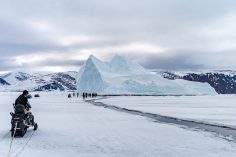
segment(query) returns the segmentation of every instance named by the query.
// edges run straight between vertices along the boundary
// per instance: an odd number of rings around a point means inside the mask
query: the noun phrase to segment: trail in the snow
[[[170,124],[174,124],[180,126],[186,127],[192,129],[196,129],[205,131],[213,133],[222,138],[228,141],[231,141],[236,142],[236,129],[228,126],[223,125],[219,125],[207,123],[195,121],[193,120],[189,120],[178,118],[166,116],[161,115],[157,114],[150,113],[137,110],[133,110],[113,105],[109,105],[101,102],[99,102],[96,100],[103,99],[105,98],[100,98],[98,99],[86,100],[86,102],[90,103],[96,106],[102,107],[117,111],[121,112],[130,113],[128,114],[138,115],[153,119],[158,122]]]
[[[13,143],[12,146],[13,150],[11,150],[10,155],[10,157],[18,157],[25,149],[28,144],[31,140],[34,134],[34,131],[29,133],[29,130],[24,137],[20,138],[16,137],[13,139]],[[4,137],[10,136],[10,133],[7,133]],[[10,142],[10,139],[9,140]]]
[[[18,157],[24,150],[28,144],[31,140],[33,136],[35,131],[34,131],[30,134],[29,134],[24,142],[22,147],[17,151],[14,152],[14,156],[13,154],[12,157]]]

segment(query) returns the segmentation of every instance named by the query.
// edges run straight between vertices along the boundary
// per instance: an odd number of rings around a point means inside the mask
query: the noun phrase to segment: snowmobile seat
[[[22,114],[24,115],[25,113],[25,109],[24,105],[16,105],[15,108],[15,114],[19,115]]]

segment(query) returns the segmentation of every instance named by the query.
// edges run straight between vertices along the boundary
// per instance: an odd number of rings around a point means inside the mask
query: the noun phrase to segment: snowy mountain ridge
[[[209,84],[205,83],[199,83],[182,80],[173,80],[171,81],[162,77],[161,75],[157,75],[144,68],[140,65],[129,60],[121,56],[115,55],[110,62],[106,63],[101,61],[97,58],[93,56],[89,57],[80,70],[77,80],[77,88],[78,92],[94,92],[108,94],[215,94],[214,90]]]
[[[222,70],[218,71],[214,70],[216,71],[200,72],[185,72],[187,73],[181,72],[182,73],[176,72],[164,71],[160,72],[160,71],[156,73],[162,75],[164,78],[172,80],[178,80],[178,79],[196,82],[201,82],[210,84],[215,90],[218,94],[236,94],[236,72],[231,70]]]
[[[24,72],[16,71],[15,71],[3,74],[0,75],[0,91],[21,91],[25,89],[29,90],[30,91],[50,91],[57,90],[61,91],[70,90],[76,90],[76,80],[75,78],[77,74],[77,72],[72,72],[56,73],[48,74]]]

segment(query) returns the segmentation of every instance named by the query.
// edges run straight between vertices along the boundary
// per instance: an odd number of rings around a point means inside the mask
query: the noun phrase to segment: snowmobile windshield
[[[26,96],[28,99],[31,99],[32,97],[30,94]]]

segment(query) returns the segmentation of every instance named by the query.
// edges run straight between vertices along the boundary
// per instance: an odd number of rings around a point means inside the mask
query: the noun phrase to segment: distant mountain
[[[0,75],[0,91],[21,91],[25,89],[32,91],[52,91],[56,90],[60,91],[71,90],[76,90],[76,80],[75,78],[77,74],[77,72],[68,72],[60,73],[44,74],[36,73],[16,72],[11,72],[9,73]]]
[[[227,70],[225,71],[216,71],[201,73],[196,73],[192,72],[186,73],[165,72],[161,72],[161,75],[165,78],[172,80],[180,79],[185,80],[197,82],[202,82],[207,83],[213,87],[218,94],[236,94],[236,71],[233,71]]]
[[[77,87],[78,92],[94,92],[108,94],[214,94],[216,93],[210,85],[206,83],[201,83],[182,80],[169,80],[164,78],[160,75],[156,75],[144,68],[140,65],[133,62],[121,56],[115,55],[111,61],[107,63],[101,61],[94,56],[90,56],[84,64],[80,70],[78,74]]]
[[[0,78],[0,85],[9,86],[10,84],[4,80],[5,79]]]

